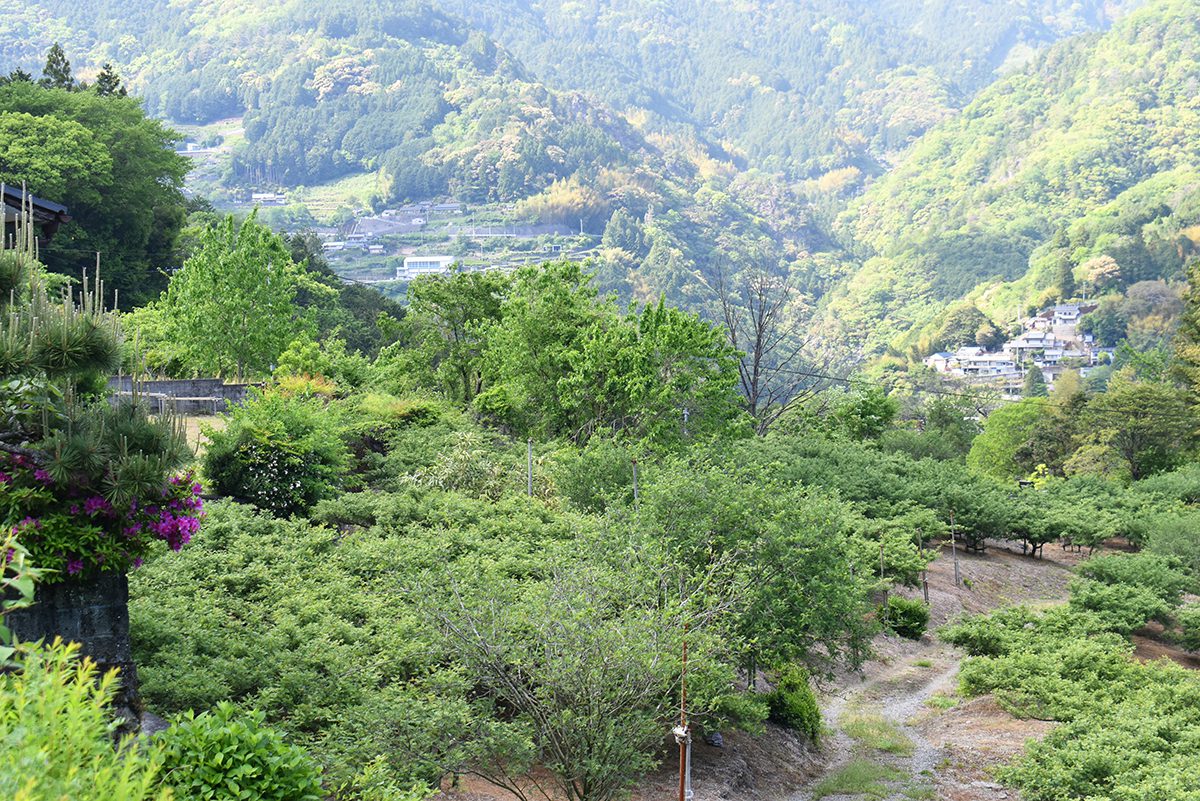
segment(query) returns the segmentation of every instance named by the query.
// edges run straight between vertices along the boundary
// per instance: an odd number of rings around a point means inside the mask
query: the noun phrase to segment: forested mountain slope
[[[761,167],[799,174],[813,174],[848,165],[872,170],[882,158],[949,115],[1002,70],[1023,63],[1040,47],[1070,35],[1106,27],[1138,2],[1038,0],[918,0],[778,2],[767,0],[648,2],[641,0],[496,0],[439,0],[439,5],[473,22],[515,52],[540,78],[554,85],[591,90],[619,108],[646,108],[668,119],[690,122]]]
[[[868,354],[908,343],[952,301],[972,293],[981,308],[1002,320],[1059,295],[1065,280],[1083,293],[1119,288],[1141,280],[1177,277],[1200,240],[1194,225],[1200,220],[1196,191],[1200,186],[1200,106],[1200,3],[1195,0],[1155,0],[1105,34],[1075,38],[1049,49],[1030,69],[1009,76],[986,90],[959,115],[927,134],[895,169],[874,184],[839,221],[841,237],[866,263],[830,304],[837,331],[857,338]],[[1105,255],[1116,261],[1120,274],[1097,273]]]

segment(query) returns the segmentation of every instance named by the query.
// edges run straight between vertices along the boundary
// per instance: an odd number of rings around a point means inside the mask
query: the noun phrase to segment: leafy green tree
[[[1026,398],[1040,398],[1047,397],[1049,394],[1044,376],[1040,368],[1035,365],[1030,365],[1027,369],[1022,388],[1022,396]]]
[[[655,537],[661,539],[679,561],[702,573],[717,564],[720,583],[713,592],[743,592],[746,600],[731,610],[731,643],[742,656],[747,675],[754,675],[758,668],[799,660],[824,670],[843,660],[854,666],[863,657],[869,632],[864,624],[866,589],[852,577],[852,544],[843,507],[816,489],[788,483],[775,475],[777,465],[736,467],[726,455],[707,454],[658,466],[644,489],[643,507]]]
[[[888,429],[899,410],[899,402],[888,395],[887,391],[879,387],[868,387],[848,394],[837,403],[830,416],[830,423],[835,429],[843,432],[852,439],[859,440],[877,439]]]
[[[1125,369],[1114,374],[1105,393],[1092,399],[1084,409],[1083,416],[1086,425],[1101,433],[1123,460],[1134,481],[1178,464],[1194,448],[1197,419],[1185,392],[1168,384],[1136,379]]]
[[[694,597],[662,597],[660,587],[680,585],[672,567],[659,568],[654,561],[629,548],[630,562],[617,567],[609,557],[548,566],[549,578],[521,594],[494,582],[467,588],[455,577],[440,579],[454,589],[453,596],[425,606],[424,614],[435,622],[451,652],[480,683],[492,702],[514,713],[511,724],[497,723],[473,770],[521,799],[536,798],[523,780],[539,767],[550,772],[557,789],[570,801],[607,801],[618,797],[657,763],[655,754],[679,707],[676,693],[683,637],[687,631],[694,665],[705,665],[715,622]],[[730,672],[702,668],[692,679],[694,688],[718,677],[732,679]],[[703,720],[703,700],[695,695],[697,716]]]
[[[47,56],[40,83],[44,88],[70,90],[76,87],[70,64],[60,43],[55,42],[47,52]]]
[[[438,388],[452,401],[469,405],[484,388],[482,357],[487,330],[501,319],[501,304],[512,282],[507,276],[494,272],[455,272],[447,276],[424,276],[413,281],[408,288],[409,308],[404,327],[404,339],[383,356],[382,362],[398,361],[398,369],[410,375],[426,375],[428,383]]]
[[[50,116],[38,117],[22,112],[0,111],[0,182],[17,187],[26,186],[30,192],[49,198],[74,197],[86,202],[99,204],[102,199],[102,190],[111,180],[113,161],[109,151],[88,128],[72,120]]]
[[[1021,450],[1031,438],[1041,417],[1042,409],[1037,402],[1023,401],[1004,404],[990,413],[985,422],[983,431],[975,440],[967,457],[967,465],[975,472],[1001,479],[1021,478],[1029,472],[1029,468],[1018,460]]]
[[[158,121],[148,118],[139,99],[43,88],[31,83],[16,82],[0,87],[0,115],[31,115],[43,122],[35,129],[24,116],[8,118],[8,141],[0,150],[0,164],[5,182],[17,186],[24,180],[29,191],[64,204],[69,208],[73,223],[62,227],[38,255],[51,270],[78,278],[84,270],[93,271],[99,252],[107,291],[118,291],[123,305],[150,300],[166,285],[164,270],[177,265],[175,243],[186,216],[182,187],[190,162],[173,151],[176,135]],[[33,135],[44,136],[42,150],[19,149],[9,154],[8,142],[34,145]],[[91,134],[87,138],[74,126],[81,126]]]
[[[705,438],[726,430],[739,416],[735,356],[719,330],[705,321],[660,302],[657,306],[646,306],[639,315],[611,316],[595,322],[587,333],[571,372],[560,381],[561,397],[573,420],[574,438],[581,441],[602,430],[662,444],[679,442],[687,437]]]
[[[315,293],[333,293],[310,278],[300,265],[295,264],[283,239],[256,221],[254,214],[240,224],[231,215],[220,223],[209,227],[200,238],[199,248],[172,278],[161,303],[168,325],[168,335],[182,346],[185,362],[196,371],[239,378],[270,373],[284,349],[299,336],[314,331],[313,315],[298,308],[295,298],[302,289]]]
[[[1043,464],[1052,474],[1063,475],[1065,463],[1079,445],[1078,439],[1081,433],[1080,416],[1087,400],[1078,371],[1066,370],[1061,373],[1039,419],[1025,444],[1019,448],[1015,458],[1018,464],[1028,466],[1031,471]]]

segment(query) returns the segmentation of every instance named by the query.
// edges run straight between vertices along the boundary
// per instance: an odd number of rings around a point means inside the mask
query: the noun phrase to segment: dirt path
[[[943,749],[929,740],[914,722],[929,711],[928,701],[936,695],[948,697],[954,690],[958,669],[958,656],[944,646],[929,644],[918,654],[891,666],[842,695],[829,697],[823,710],[830,733],[821,749],[829,758],[819,776],[804,789],[788,797],[790,801],[849,801],[853,799],[908,799],[931,798],[938,768],[946,760]]]
[[[885,636],[876,639],[877,660],[867,664],[860,676],[844,676],[824,697],[822,707],[829,733],[821,747],[823,762],[800,790],[779,795],[788,801],[917,801],[921,799],[954,799],[958,801],[995,801],[1010,798],[1010,793],[990,779],[989,767],[1012,759],[1029,737],[1041,736],[1049,728],[1044,724],[1013,719],[985,698],[964,702],[955,695],[961,653],[928,634],[918,643]],[[982,612],[1013,603],[1047,604],[1063,601],[1074,555],[1056,553],[1043,560],[1033,560],[995,546],[984,554],[959,557],[964,586],[954,586],[952,558],[946,553],[930,566],[931,629],[964,613]]]

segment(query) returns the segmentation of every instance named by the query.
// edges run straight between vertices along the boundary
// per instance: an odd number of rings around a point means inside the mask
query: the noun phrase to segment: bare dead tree
[[[812,397],[825,386],[824,369],[815,369],[806,355],[813,342],[806,329],[808,319],[802,307],[802,298],[788,279],[761,268],[752,268],[732,280],[722,268],[717,271],[715,291],[721,317],[730,345],[739,352],[739,382],[746,409],[755,418],[757,434],[763,435],[787,411]]]

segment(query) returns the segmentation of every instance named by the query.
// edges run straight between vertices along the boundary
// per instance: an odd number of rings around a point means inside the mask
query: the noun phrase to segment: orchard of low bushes
[[[1193,607],[1178,608],[1181,593],[1195,586],[1191,577],[1180,570],[1179,564],[1152,554],[1102,556],[1086,561],[1072,584],[1070,605],[1039,612],[1020,607],[968,619],[943,629],[941,635],[972,655],[960,668],[960,689],[967,695],[993,694],[1002,706],[1019,716],[1061,722],[1042,741],[1032,742],[1017,762],[998,771],[999,778],[1019,790],[1024,801],[1063,801],[1077,798],[1092,801],[1197,801],[1200,791],[1200,676],[1166,660],[1146,663],[1133,658],[1133,647],[1125,636],[1153,619],[1181,624],[1186,639],[1193,626]]]

